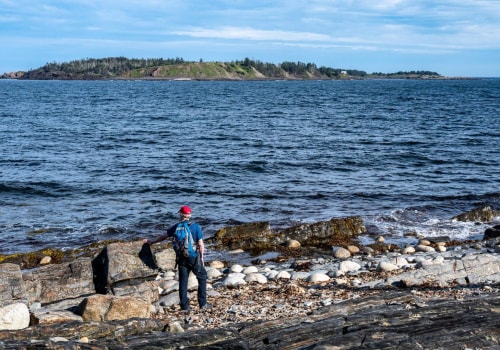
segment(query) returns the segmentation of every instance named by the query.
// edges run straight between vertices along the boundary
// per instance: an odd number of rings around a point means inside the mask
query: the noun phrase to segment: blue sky
[[[247,58],[276,64],[285,61],[301,62],[336,68],[364,70],[369,73],[417,70],[431,70],[447,76],[500,76],[500,0],[278,0],[270,1],[256,0],[232,1],[210,0],[129,0],[0,0],[0,73],[37,68],[48,62],[64,62],[78,59],[123,56],[130,58],[181,58],[191,61],[232,61]]]

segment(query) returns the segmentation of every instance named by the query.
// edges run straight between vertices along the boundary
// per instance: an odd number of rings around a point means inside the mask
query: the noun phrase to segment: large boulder
[[[151,311],[151,304],[147,301],[131,297],[117,296],[96,294],[85,299],[78,307],[78,312],[82,317],[84,321],[102,321],[123,320],[131,318],[149,318]]]
[[[248,251],[255,250],[271,250],[280,245],[285,245],[292,240],[299,242],[299,246],[310,247],[330,247],[336,245],[346,245],[352,242],[353,239],[366,231],[362,218],[358,216],[353,217],[341,218],[333,218],[328,221],[309,224],[302,224],[276,232],[272,231],[268,222],[258,222],[223,228],[218,231],[215,236],[215,240],[217,244],[230,249],[243,249]]]
[[[30,303],[37,301],[43,304],[47,304],[66,299],[70,299],[88,295],[95,293],[93,281],[93,272],[90,258],[80,258],[68,263],[49,265],[44,266],[34,269],[21,271],[26,291],[26,295]]]
[[[153,279],[158,273],[156,261],[149,244],[146,244],[141,241],[134,241],[132,242],[124,242],[112,243],[108,245],[96,256],[92,262],[94,273],[94,282],[97,293],[105,294],[109,292],[114,285],[120,282],[122,286],[128,281],[132,281],[132,285],[137,283],[133,280],[140,279],[142,280]]]
[[[19,265],[15,264],[8,263],[0,264],[0,307],[5,305],[10,304],[15,301],[21,301],[25,300],[26,295],[26,291],[21,271]]]
[[[362,218],[358,216],[353,217],[339,218],[333,218],[329,221],[313,223],[314,224],[303,224],[283,230],[279,234],[283,242],[292,239],[300,242],[301,246],[314,246],[318,247],[345,246],[352,242],[353,239],[366,231]]]
[[[23,303],[14,303],[0,308],[0,330],[14,330],[23,329],[28,327],[30,323],[30,315],[28,307]]]
[[[485,207],[476,208],[470,211],[463,213],[452,218],[452,220],[456,221],[471,222],[492,222],[496,216],[500,215],[500,211],[494,210],[489,206],[483,206]]]
[[[261,250],[270,249],[274,246],[273,237],[273,233],[268,222],[255,222],[229,227],[225,227],[218,230],[215,236],[216,244],[221,245],[221,246],[232,250],[237,249],[252,250],[256,249]]]

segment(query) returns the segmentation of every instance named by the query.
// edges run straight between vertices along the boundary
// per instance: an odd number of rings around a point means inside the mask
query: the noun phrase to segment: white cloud
[[[189,30],[179,31],[173,31],[172,34],[199,38],[239,39],[251,40],[272,41],[276,40],[281,41],[300,41],[304,40],[323,41],[331,40],[329,36],[324,34],[308,32],[294,32],[278,30],[263,30],[245,27],[222,27],[220,28],[211,29],[203,28],[194,28]]]

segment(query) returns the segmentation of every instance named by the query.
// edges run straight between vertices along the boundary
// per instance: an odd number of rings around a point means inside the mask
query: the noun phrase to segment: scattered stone
[[[352,255],[358,254],[360,251],[359,247],[353,245],[349,245],[348,244],[347,249]]]
[[[385,271],[387,272],[397,270],[400,268],[398,266],[387,261],[380,261],[378,265],[377,266],[377,271]]]
[[[315,272],[310,275],[309,276],[307,279],[308,282],[316,283],[321,282],[326,282],[330,280],[330,277],[324,273],[319,272]]]
[[[243,269],[244,269],[241,265],[237,264],[235,264],[231,266],[230,271],[233,273],[242,273]]]
[[[412,254],[416,252],[414,251],[416,251],[414,247],[410,246],[403,248],[402,253],[405,254]]]
[[[358,271],[361,267],[361,265],[356,262],[352,261],[341,261],[339,265],[339,270],[345,272],[351,272]]]
[[[254,283],[265,284],[268,282],[267,278],[263,275],[259,273],[251,273],[246,275],[245,280],[248,283]]]
[[[346,249],[342,247],[333,247],[333,256],[338,259],[346,259],[350,257],[351,257],[351,253]]]
[[[225,267],[225,264],[222,262],[218,260],[214,260],[209,263],[209,266],[213,269],[221,269]]]
[[[52,261],[52,257],[50,256],[44,256],[40,261],[39,265],[47,265],[51,263]]]
[[[431,252],[435,252],[435,248],[432,247],[427,245],[420,245],[422,244],[415,246],[415,250],[418,252],[427,252],[425,253]]]

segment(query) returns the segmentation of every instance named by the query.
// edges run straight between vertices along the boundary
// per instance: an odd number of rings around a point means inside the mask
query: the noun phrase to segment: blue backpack
[[[173,247],[176,253],[179,257],[183,256],[184,257],[196,257],[197,255],[196,250],[191,232],[187,221],[184,221],[177,224],[176,230],[174,234]]]

